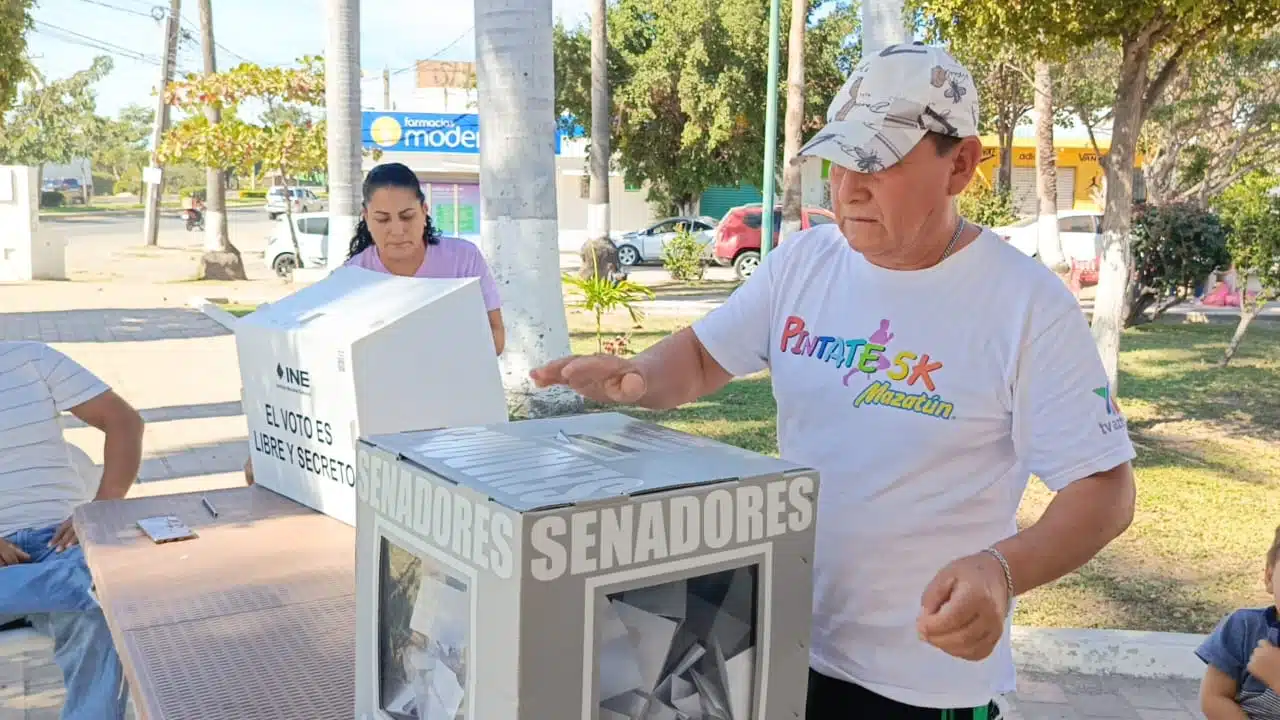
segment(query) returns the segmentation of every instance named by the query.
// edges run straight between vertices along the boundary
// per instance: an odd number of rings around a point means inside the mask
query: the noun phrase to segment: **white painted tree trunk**
[[[558,388],[536,390],[528,375],[532,369],[570,352],[559,261],[554,145],[556,128],[552,40],[552,0],[475,0],[477,105],[486,140],[480,146],[480,186],[482,201],[481,245],[502,295],[507,342],[501,361],[508,402],[517,415],[539,417],[580,411],[581,399],[573,392]]]
[[[1037,249],[1041,261],[1045,266],[1060,272],[1065,270],[1065,259],[1060,241],[1057,213],[1057,197],[1058,193],[1053,121],[1054,111],[1052,68],[1048,62],[1036,62],[1034,70],[1037,147],[1036,155],[1038,208]]]
[[[362,178],[360,81],[360,29],[359,0],[327,0],[328,39],[325,57],[326,88],[325,93],[327,129],[329,235],[327,239],[326,265],[331,270],[341,266],[346,259],[346,251],[358,220],[361,204],[359,195]]]
[[[1106,208],[1103,220],[1103,247],[1092,322],[1092,332],[1113,393],[1118,394],[1118,367],[1121,335],[1127,312],[1131,254],[1129,236],[1132,213],[1133,191],[1133,176],[1138,136],[1142,125],[1143,103],[1151,51],[1145,47],[1127,47],[1124,52],[1113,110],[1112,146],[1106,162]]]
[[[912,41],[912,34],[905,23],[903,0],[864,0],[861,7],[861,24],[863,31],[863,55],[868,56],[879,52],[890,45]]]

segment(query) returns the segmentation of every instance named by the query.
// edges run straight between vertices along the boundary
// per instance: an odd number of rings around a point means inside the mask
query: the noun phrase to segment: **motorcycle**
[[[198,210],[189,208],[184,211],[185,227],[188,232],[195,230],[195,229],[204,230],[205,226],[205,221],[203,213]]]

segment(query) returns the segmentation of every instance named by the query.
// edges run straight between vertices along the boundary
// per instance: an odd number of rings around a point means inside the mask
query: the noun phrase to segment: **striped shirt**
[[[45,527],[65,521],[76,507],[87,499],[85,485],[72,464],[63,436],[60,414],[108,391],[109,387],[87,370],[63,354],[43,343],[0,341],[0,538],[22,529]]]

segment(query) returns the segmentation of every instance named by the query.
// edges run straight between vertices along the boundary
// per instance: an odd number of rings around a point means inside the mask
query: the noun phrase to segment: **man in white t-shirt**
[[[40,342],[0,342],[0,616],[24,617],[55,640],[55,661],[63,672],[66,692],[62,720],[119,720],[125,717],[127,697],[121,666],[107,624],[92,590],[92,580],[70,518],[75,507],[91,499],[122,499],[138,475],[143,427],[139,414],[99,379],[65,355]],[[100,485],[92,498],[71,460],[59,416],[65,410],[105,433],[104,460]]]
[[[1015,688],[1008,629],[1013,597],[1076,570],[1127,528],[1134,508],[1133,450],[1084,317],[1072,295],[1054,274],[986,230],[960,219],[953,199],[968,185],[981,160],[977,91],[969,73],[941,48],[903,43],[862,61],[829,108],[828,123],[800,152],[830,160],[831,196],[838,222],[789,236],[721,307],[631,360],[610,355],[560,359],[531,373],[538,385],[564,384],[595,400],[670,409],[719,390],[733,377],[770,369],[775,396],[780,454],[821,472],[808,719],[980,720],[999,716],[992,698]],[[1031,472],[1058,494],[1037,523],[1019,532],[1014,517]]]

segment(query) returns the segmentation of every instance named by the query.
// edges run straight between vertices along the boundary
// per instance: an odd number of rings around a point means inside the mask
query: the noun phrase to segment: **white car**
[[[1060,241],[1064,255],[1069,260],[1087,262],[1095,260],[1100,254],[1102,247],[1101,225],[1102,213],[1087,211],[1066,211],[1058,213],[1058,225]],[[1031,217],[1009,226],[992,228],[992,231],[1025,254],[1034,257],[1038,256],[1038,218]]]
[[[302,253],[305,267],[322,267],[326,260],[326,245],[329,228],[329,214],[325,212],[296,214],[292,218],[297,236],[298,246]],[[274,225],[264,253],[264,263],[280,277],[289,277],[298,266],[297,257],[289,230],[288,217],[281,217]]]
[[[289,189],[292,197],[292,213],[296,215],[300,213],[316,212],[324,209],[324,203],[311,189],[294,187]],[[273,186],[268,192],[266,198],[266,211],[269,219],[274,220],[279,217],[286,214],[285,197],[285,188],[281,186]]]

